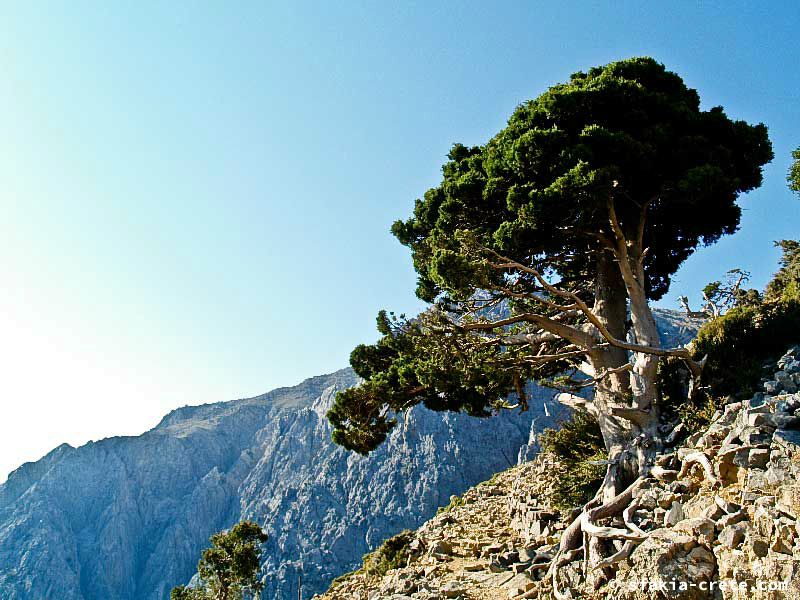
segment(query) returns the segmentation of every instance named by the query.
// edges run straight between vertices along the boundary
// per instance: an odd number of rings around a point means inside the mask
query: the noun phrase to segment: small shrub
[[[730,397],[741,399],[747,398],[759,390],[762,377],[769,376],[776,360],[787,348],[800,342],[800,241],[784,240],[775,243],[783,250],[779,269],[768,284],[763,297],[752,289],[737,298],[737,304],[726,313],[702,326],[692,346],[694,360],[706,358],[699,389],[688,399],[690,374],[683,361],[673,358],[661,359],[659,366],[658,384],[661,414],[665,421],[681,420],[690,431],[696,431],[707,425],[724,398]]]
[[[401,568],[406,566],[409,556],[409,546],[415,534],[410,530],[406,530],[386,540],[381,546],[371,553],[364,555],[362,570],[370,575],[377,576],[382,576],[391,569]]]
[[[761,305],[735,308],[723,316],[708,323],[701,328],[694,345],[694,353],[697,358],[708,356],[701,380],[714,398],[733,396],[737,398],[747,398],[757,391],[762,377],[765,373],[765,365],[778,359],[788,347],[800,341],[800,300],[781,300],[774,302],[766,302]]]
[[[795,301],[800,302],[800,241],[788,240],[782,240],[774,243],[783,250],[779,269],[767,286],[765,295],[768,299],[773,300]]]
[[[717,400],[705,389],[697,390],[690,399],[689,394],[689,387],[690,373],[683,360],[671,357],[660,360],[656,384],[659,392],[659,407],[661,421],[665,423],[681,422],[686,429],[685,436],[703,429],[709,425],[721,401]]]
[[[459,506],[465,505],[465,501],[457,495],[451,495],[448,505],[441,507],[437,508],[437,514],[441,514],[450,511]]]
[[[558,471],[552,491],[552,501],[555,507],[564,512],[587,502],[593,497],[602,481],[606,468],[602,465],[592,464],[593,461],[600,461],[608,459],[599,426],[595,420],[585,411],[574,411],[570,419],[563,421],[559,429],[546,429],[540,438],[543,451],[553,454],[558,460],[558,465],[554,468]]]

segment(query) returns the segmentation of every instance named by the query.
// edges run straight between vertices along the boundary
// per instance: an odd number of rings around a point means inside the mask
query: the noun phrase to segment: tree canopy
[[[652,58],[632,58],[573,74],[570,80],[517,107],[505,128],[482,146],[454,145],[442,169],[442,182],[416,201],[412,217],[394,224],[391,231],[411,252],[418,277],[417,296],[433,305],[413,320],[383,312],[378,316],[379,342],[355,348],[350,363],[364,383],[339,394],[329,414],[336,443],[365,454],[381,443],[395,423],[395,414],[419,403],[435,410],[460,410],[472,415],[487,415],[510,404],[504,399],[515,392],[520,406],[525,407],[524,383],[533,378],[559,387],[579,384],[560,375],[579,369],[591,376],[590,383],[611,382],[606,386],[618,405],[615,413],[650,410],[655,366],[643,356],[669,354],[659,346],[647,301],[662,297],[668,291],[671,276],[696,248],[737,230],[740,218],[737,196],[760,185],[762,166],[773,158],[766,127],[730,119],[720,106],[702,110],[698,93]],[[630,384],[622,371],[639,371]],[[629,350],[642,358],[629,364]]]
[[[171,600],[242,600],[244,593],[259,594],[263,586],[257,577],[260,564],[260,545],[267,541],[267,536],[258,524],[248,521],[242,521],[229,530],[217,533],[210,537],[211,547],[203,551],[198,567],[201,584],[197,587],[179,586],[173,589],[170,596]]]

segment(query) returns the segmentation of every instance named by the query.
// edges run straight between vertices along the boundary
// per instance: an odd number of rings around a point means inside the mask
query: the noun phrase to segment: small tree
[[[595,385],[591,401],[563,392],[558,400],[583,409],[598,421],[608,455],[608,467],[591,516],[581,515],[563,535],[559,560],[573,555],[592,519],[622,508],[638,478],[648,474],[666,435],[660,432],[656,373],[660,357],[673,356],[685,359],[696,373],[699,369],[685,348],[662,348],[649,302],[665,295],[674,272],[695,249],[736,231],[740,217],[737,196],[760,185],[762,166],[773,157],[765,126],[730,120],[720,107],[701,111],[698,93],[651,58],[634,58],[581,72],[516,109],[505,128],[482,147],[453,146],[440,184],[416,202],[413,217],[393,224],[392,233],[411,250],[418,277],[417,295],[433,306],[413,320],[381,312],[377,321],[382,338],[374,345],[355,348],[350,363],[365,382],[338,395],[329,413],[335,442],[365,454],[382,442],[396,422],[395,414],[419,403],[435,410],[454,410],[484,417],[504,408],[528,406],[523,384],[532,379],[574,391],[578,386]],[[585,377],[565,380],[562,375],[579,372]],[[504,399],[511,393],[518,397],[514,406]]]
[[[800,147],[792,152],[792,156],[794,160],[790,168],[788,176],[788,181],[790,189],[800,194]]]
[[[779,263],[779,269],[767,286],[765,294],[768,300],[794,300],[800,303],[800,240],[781,240],[774,243],[782,249],[782,256]]]
[[[260,562],[260,545],[267,541],[267,536],[258,524],[248,521],[242,521],[234,526],[231,530],[214,534],[210,539],[212,546],[204,551],[198,565],[198,572],[202,584],[194,588],[179,586],[173,589],[170,596],[171,600],[242,600],[247,592],[253,597],[259,594],[263,586],[257,578]]]
[[[716,318],[736,306],[756,304],[761,301],[760,293],[756,290],[742,288],[750,280],[750,273],[738,268],[727,271],[724,280],[713,281],[706,285],[702,291],[704,302],[703,308],[699,311],[694,311],[690,309],[688,297],[682,295],[678,299],[679,303],[690,317],[701,318]]]

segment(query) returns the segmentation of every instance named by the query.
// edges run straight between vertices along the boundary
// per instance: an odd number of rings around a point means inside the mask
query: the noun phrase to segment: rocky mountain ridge
[[[333,446],[325,414],[334,394],[358,381],[351,371],[345,370],[253,399],[178,409],[143,436],[109,439],[76,448],[61,445],[41,460],[19,468],[0,489],[0,596],[5,600],[165,599],[172,586],[189,581],[210,534],[246,517],[263,523],[270,535],[264,554],[265,598],[296,598],[298,578],[302,571],[306,595],[324,589],[334,577],[352,568],[368,549],[402,528],[417,526],[451,496],[513,463],[529,439],[532,422],[549,423],[541,408],[550,395],[541,390],[536,408],[524,415],[508,414],[487,421],[451,414],[437,414],[419,407],[410,411],[379,452],[365,459]]]

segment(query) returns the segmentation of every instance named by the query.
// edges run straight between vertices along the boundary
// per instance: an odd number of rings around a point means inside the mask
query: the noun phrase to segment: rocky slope
[[[718,412],[707,429],[688,438],[681,447],[658,458],[659,471],[636,487],[630,508],[594,524],[640,534],[626,546],[618,541],[616,550],[621,550],[609,580],[599,586],[588,585],[581,561],[569,562],[558,572],[559,592],[574,597],[623,600],[654,598],[757,600],[800,599],[800,392],[800,347],[794,348],[779,361],[774,379],[764,383],[764,391],[747,401],[728,404]],[[320,600],[397,600],[547,598],[555,597],[548,568],[568,523],[549,504],[548,493],[553,472],[552,457],[540,456],[469,490],[452,508],[428,521],[410,537],[407,566],[389,571],[383,576],[354,573],[335,583]]]
[[[21,466],[0,488],[0,597],[4,600],[160,600],[167,597],[172,586],[189,581],[210,534],[246,517],[264,524],[271,537],[265,548],[262,576],[266,584],[264,599],[296,599],[298,576],[303,571],[303,598],[327,588],[332,579],[360,564],[361,556],[387,537],[428,520],[449,497],[536,453],[534,434],[551,423],[559,408],[549,402],[553,392],[531,387],[531,411],[482,420],[454,414],[437,414],[418,407],[411,411],[382,447],[365,459],[333,446],[325,413],[335,393],[357,382],[351,370],[344,370],[254,398],[178,409],[166,416],[156,428],[140,436],[107,439],[78,448],[62,445],[39,461]],[[681,313],[659,311],[658,319],[667,344],[686,343],[696,329]]]

